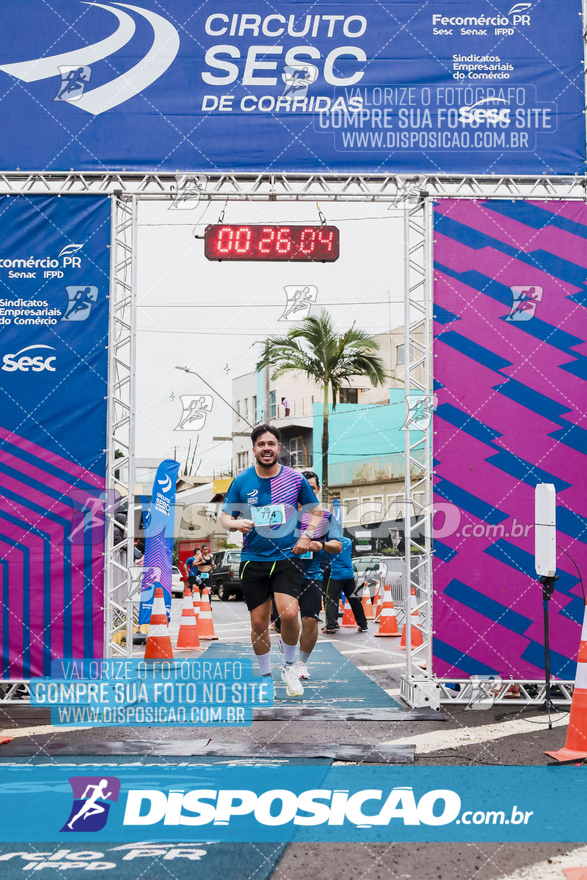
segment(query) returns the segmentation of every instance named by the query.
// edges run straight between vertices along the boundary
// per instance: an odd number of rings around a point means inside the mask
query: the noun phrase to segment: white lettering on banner
[[[293,13],[287,18],[280,14],[271,14],[263,18],[256,14],[234,13],[231,18],[223,13],[214,13],[207,18],[205,25],[205,33],[212,36],[221,36],[226,35],[243,37],[248,30],[255,38],[261,34],[272,37],[282,36],[286,33],[291,36],[305,36],[333,38],[341,33],[345,36],[355,38],[363,35],[367,28],[367,19],[361,15],[346,16],[342,15],[306,15],[303,25]]]
[[[51,346],[38,344],[37,345],[29,346],[21,350],[15,354],[6,354],[3,358],[3,365],[1,369],[8,372],[13,372],[15,371],[28,372],[31,368],[33,372],[41,372],[46,370],[54,373],[56,368],[52,365],[56,360],[55,356],[45,357],[41,355],[33,356],[22,354],[25,352],[37,349],[47,349],[51,351],[56,351]],[[40,323],[39,319],[21,320],[16,319],[15,323]]]
[[[243,57],[238,47],[228,44],[221,44],[209,48],[206,52],[205,61],[207,66],[216,70],[224,71],[223,75],[216,74],[204,70],[201,75],[204,82],[213,86],[229,85],[237,80],[239,69],[237,64],[217,56],[226,55],[237,60]],[[278,82],[278,76],[254,76],[256,70],[277,70],[278,61],[258,61],[257,56],[271,54],[277,56],[283,53],[283,46],[250,45],[246,57],[243,84],[249,86],[275,86]],[[336,73],[338,59],[345,57],[352,58],[361,63],[366,63],[367,57],[363,49],[356,46],[342,46],[334,49],[325,57],[323,74],[325,82],[334,86],[349,86],[357,84],[364,77],[364,71],[360,70],[347,77],[341,76]],[[320,59],[320,51],[314,46],[302,46],[288,50],[285,60],[285,64],[304,63],[298,56],[302,54],[315,59]]]
[[[375,789],[359,791],[349,796],[348,792],[323,789],[307,790],[299,794],[283,789],[270,790],[259,794],[249,790],[219,790],[205,789],[166,793],[159,790],[132,790],[128,793],[123,825],[154,825],[162,821],[166,825],[228,825],[234,816],[254,815],[255,822],[265,826],[279,826],[291,823],[298,825],[313,826],[324,824],[342,826],[346,821],[357,826],[387,826],[394,818],[414,827],[418,825],[441,826],[454,822],[460,814],[461,800],[457,792],[441,789],[425,792],[417,803],[412,787],[394,787],[386,797],[384,791]],[[369,814],[362,811],[369,801],[375,805]]]

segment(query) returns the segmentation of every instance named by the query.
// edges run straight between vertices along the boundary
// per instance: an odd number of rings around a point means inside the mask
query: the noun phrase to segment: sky
[[[185,462],[190,438],[193,446],[198,437],[196,464],[201,457],[199,474],[208,474],[230,463],[231,443],[214,441],[212,437],[229,437],[233,413],[221,397],[232,403],[231,380],[255,369],[266,336],[273,333],[285,334],[293,324],[279,320],[286,302],[285,285],[315,285],[319,291],[313,313],[326,306],[339,332],[353,324],[373,335],[403,324],[403,214],[388,203],[319,202],[268,201],[182,202],[178,208],[168,201],[140,200],[138,220],[137,421],[136,456],[160,459],[173,456],[176,448],[178,461]],[[340,228],[340,258],[332,263],[208,261],[204,255],[204,241],[193,236],[203,235],[206,225],[218,223],[224,208],[224,223],[298,223],[319,225],[319,209],[329,224]],[[213,395],[212,409],[200,431],[176,430],[183,412],[179,395],[204,394]],[[215,390],[211,391],[199,377],[175,370],[175,366],[190,367]]]

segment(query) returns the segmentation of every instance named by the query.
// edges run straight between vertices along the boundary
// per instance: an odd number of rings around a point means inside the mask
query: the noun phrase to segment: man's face
[[[270,468],[277,462],[279,454],[280,446],[275,436],[268,431],[258,437],[253,447],[253,453],[259,466],[263,468]]]
[[[319,500],[320,498],[320,488],[318,484],[316,478],[312,477],[308,479],[308,482],[314,493]]]

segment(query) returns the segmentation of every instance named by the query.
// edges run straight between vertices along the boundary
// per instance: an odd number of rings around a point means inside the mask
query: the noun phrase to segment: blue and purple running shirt
[[[293,557],[293,548],[299,536],[299,519],[301,515],[297,505],[319,507],[319,502],[305,477],[299,472],[282,465],[278,475],[268,478],[261,478],[257,474],[254,466],[245,470],[234,479],[228,490],[222,509],[236,518],[240,515],[246,519],[251,519],[251,506],[260,507],[271,505],[284,505],[286,521],[284,525],[261,526],[253,527],[249,533],[243,536],[242,560],[263,561],[275,561]]]

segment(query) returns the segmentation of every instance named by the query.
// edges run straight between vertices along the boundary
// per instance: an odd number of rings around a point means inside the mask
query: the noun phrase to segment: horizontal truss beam
[[[483,198],[585,199],[587,179],[579,174],[562,176],[486,175],[470,175],[332,174],[183,173],[97,172],[6,172],[0,175],[0,194],[72,194],[138,196],[145,198],[163,198],[173,200],[178,209],[188,210],[200,201],[231,198],[238,200],[323,200],[396,202],[398,206],[408,200],[429,196],[435,198],[451,197],[468,199]]]

